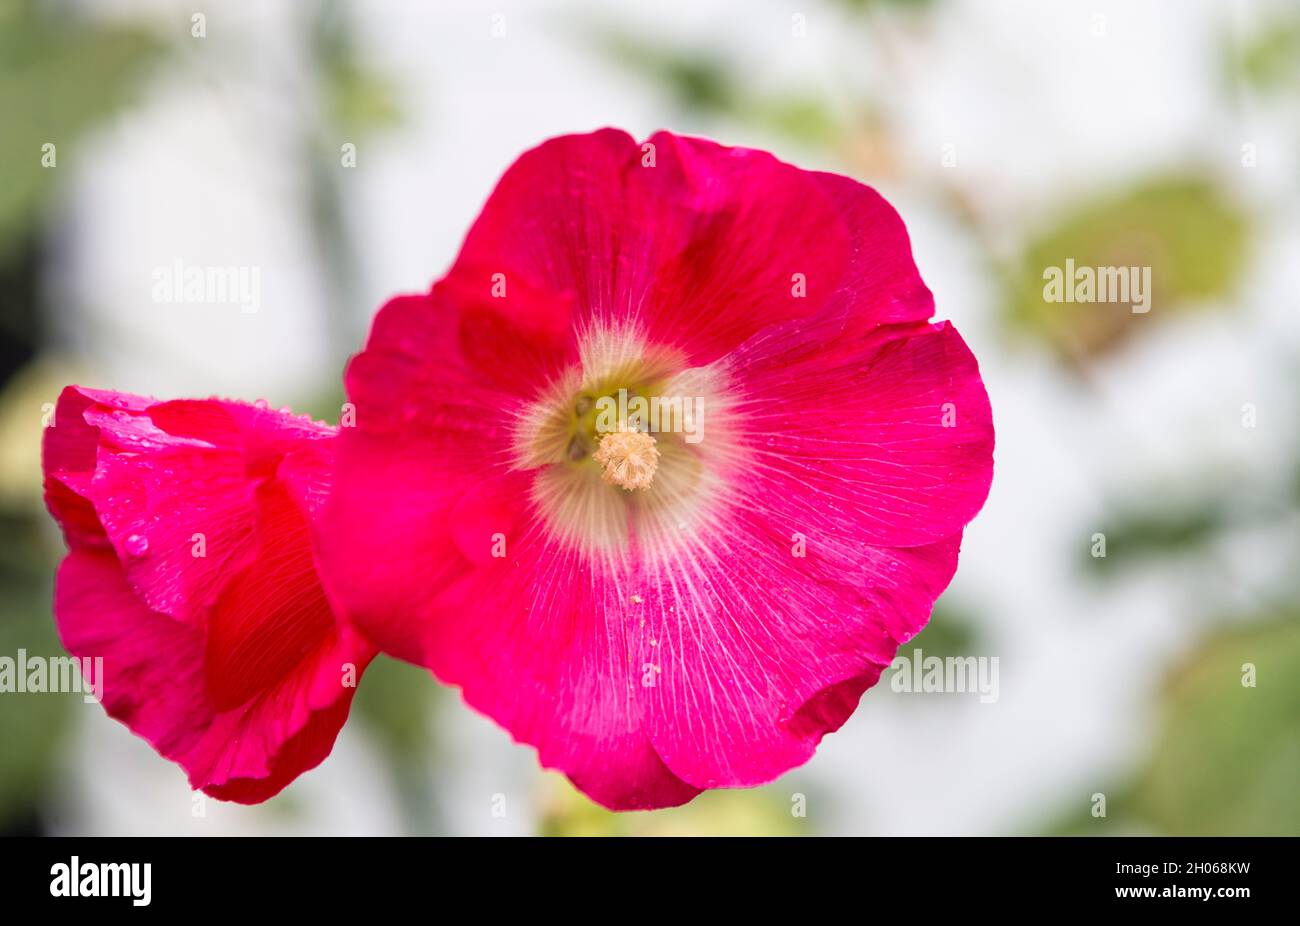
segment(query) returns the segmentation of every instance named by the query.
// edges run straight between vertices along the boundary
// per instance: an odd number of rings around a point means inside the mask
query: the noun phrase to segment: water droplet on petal
[[[149,544],[147,538],[142,535],[136,534],[129,535],[125,542],[125,548],[128,554],[135,556],[143,556],[148,550]]]

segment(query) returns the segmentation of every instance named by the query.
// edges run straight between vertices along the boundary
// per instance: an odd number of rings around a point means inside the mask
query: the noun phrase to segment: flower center
[[[628,491],[648,489],[653,481],[660,457],[655,438],[650,434],[623,426],[617,431],[604,434],[601,438],[599,446],[591,457],[602,466],[602,482],[619,486]]]
[[[643,561],[654,561],[690,546],[717,517],[731,486],[729,475],[745,464],[738,435],[736,403],[728,388],[727,370],[722,366],[688,367],[679,352],[650,341],[633,328],[593,326],[579,333],[579,362],[563,370],[518,412],[512,442],[513,467],[533,472],[530,496],[542,515],[542,523],[550,540],[593,558],[604,568],[625,568],[629,553]],[[703,408],[708,408],[708,436],[705,440]]]

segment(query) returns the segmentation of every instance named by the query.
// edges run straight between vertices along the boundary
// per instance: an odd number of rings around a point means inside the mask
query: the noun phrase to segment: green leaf
[[[1293,610],[1268,621],[1226,630],[1207,640],[1167,682],[1161,699],[1164,718],[1154,753],[1135,785],[1128,812],[1168,834],[1300,835],[1300,685],[1300,610]],[[1254,688],[1243,685],[1246,665],[1254,667]]]
[[[1233,54],[1231,59],[1239,75],[1252,86],[1262,91],[1276,91],[1300,85],[1300,16],[1292,12],[1274,19],[1254,34]]]
[[[1250,217],[1207,176],[1159,176],[1114,195],[1065,208],[1058,220],[1027,244],[1007,281],[1007,320],[1013,329],[1039,339],[1077,360],[1105,350],[1160,320],[1230,294],[1242,276],[1246,265]],[[1133,313],[1130,304],[1046,301],[1044,272],[1049,268],[1065,268],[1069,260],[1075,268],[1126,267],[1150,268],[1149,313]]]
[[[1091,817],[1088,802],[1079,797],[1070,813],[1048,825],[1047,832],[1059,834],[1153,833],[1168,835],[1300,835],[1300,685],[1300,606],[1291,606],[1278,614],[1227,627],[1205,640],[1165,681],[1158,700],[1159,724],[1149,752],[1132,778],[1100,788],[1108,797],[1106,818]],[[1246,684],[1248,668],[1253,670],[1253,687]]]

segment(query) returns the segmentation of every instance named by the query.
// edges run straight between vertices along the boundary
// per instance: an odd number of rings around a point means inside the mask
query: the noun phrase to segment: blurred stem
[[[340,57],[350,54],[345,9],[335,0],[320,3],[309,33],[311,37],[310,51],[316,86],[319,90],[318,103],[320,118],[306,123],[302,145],[310,173],[308,212],[325,283],[324,306],[331,359],[340,370],[362,338],[353,308],[359,301],[358,280],[360,265],[354,240],[344,214],[342,185],[341,145],[345,142],[327,100],[331,69],[339,66]]]

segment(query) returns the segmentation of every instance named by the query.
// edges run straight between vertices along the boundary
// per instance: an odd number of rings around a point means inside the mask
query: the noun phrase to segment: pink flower
[[[620,131],[557,138],[523,155],[500,180],[448,275],[429,294],[397,298],[383,308],[346,378],[358,425],[341,434],[337,481],[320,540],[329,580],[350,615],[383,649],[431,669],[598,802],[618,810],[685,803],[703,789],[761,784],[808,760],[823,735],[840,727],[904,641],[919,632],[955,570],[963,528],[982,506],[991,480],[993,436],[989,403],[973,356],[951,325],[930,322],[934,300],[916,271],[903,223],[878,193],[842,176],[798,170],[765,153],[660,133],[641,145]],[[601,420],[623,390],[623,399],[677,398],[703,414],[657,431],[645,421]]]
[[[318,578],[307,522],[319,511],[330,488],[336,429],[258,406],[219,400],[162,402],[120,393],[71,387],[63,391],[43,445],[47,506],[62,527],[70,549],[57,574],[54,610],[65,647],[78,658],[102,657],[102,702],[105,710],[187,771],[191,785],[215,797],[245,803],[264,801],[325,758],[346,718],[357,678],[374,655],[374,648],[336,620]]]

